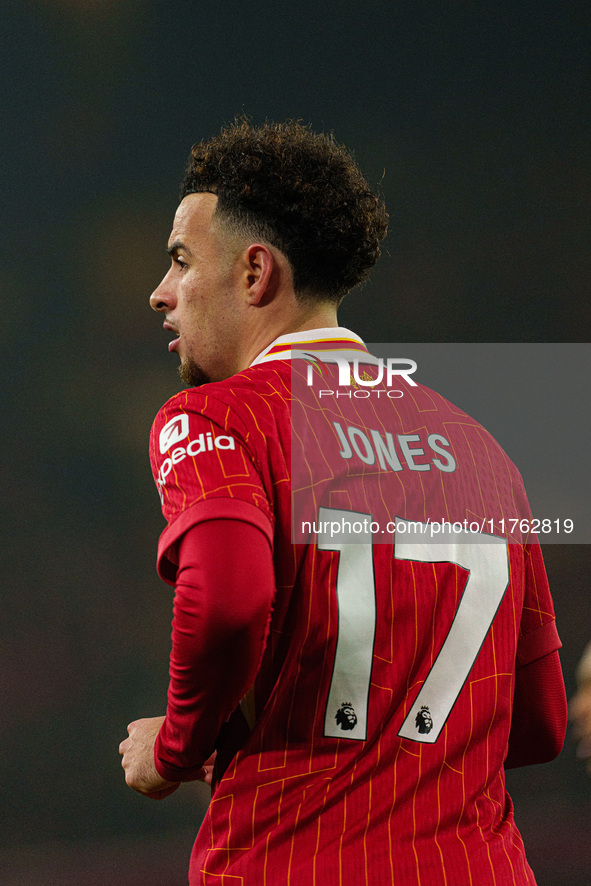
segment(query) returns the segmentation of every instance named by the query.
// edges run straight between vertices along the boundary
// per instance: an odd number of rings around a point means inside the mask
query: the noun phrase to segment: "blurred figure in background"
[[[577,756],[582,759],[587,761],[587,769],[591,774],[591,643],[589,643],[580,660],[576,674],[578,687],[575,695],[570,702],[570,716],[574,726],[574,735],[578,739]]]

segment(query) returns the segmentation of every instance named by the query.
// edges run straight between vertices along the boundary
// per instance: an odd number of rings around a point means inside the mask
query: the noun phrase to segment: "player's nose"
[[[156,311],[168,311],[172,309],[176,303],[176,298],[173,287],[170,285],[169,274],[167,274],[162,280],[158,286],[151,295],[149,300],[151,308]]]

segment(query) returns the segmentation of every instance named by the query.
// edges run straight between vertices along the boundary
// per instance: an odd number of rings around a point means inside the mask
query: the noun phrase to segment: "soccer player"
[[[344,295],[370,273],[386,231],[387,215],[345,148],[298,123],[253,125],[240,120],[192,150],[168,246],[172,266],[150,299],[162,316],[188,388],[164,404],[152,427],[150,457],[166,523],[158,548],[158,574],[175,589],[167,716],[134,721],[120,747],[127,784],[148,797],[163,798],[184,781],[202,778],[212,782],[212,800],[191,855],[189,883],[276,886],[405,886],[535,884],[505,787],[504,768],[551,760],[564,743],[566,705],[552,604],[539,545],[513,528],[528,511],[519,473],[492,437],[474,420],[434,392],[414,383],[411,371],[388,376],[354,333],[338,326],[337,307]]]

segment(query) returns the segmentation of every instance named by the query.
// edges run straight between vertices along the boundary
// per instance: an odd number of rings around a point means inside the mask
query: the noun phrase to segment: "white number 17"
[[[445,562],[456,564],[469,572],[461,599],[450,628],[436,658],[399,731],[398,736],[432,744],[437,740],[484,643],[509,583],[508,546],[504,538],[466,531],[454,532],[447,526],[434,538],[430,536],[428,524],[397,519],[394,559],[432,563]],[[325,532],[318,535],[317,548],[322,551],[340,552],[336,585],[339,619],[337,645],[326,711],[324,732],[325,736],[365,740],[367,736],[367,720],[377,612],[371,534],[366,541],[346,542]],[[371,515],[342,510],[319,508],[319,522],[324,523],[371,521]],[[417,715],[426,710],[431,721],[428,730],[418,731]]]

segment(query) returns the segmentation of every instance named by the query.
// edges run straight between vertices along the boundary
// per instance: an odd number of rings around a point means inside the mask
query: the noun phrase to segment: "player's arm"
[[[509,748],[505,763],[505,768],[514,768],[531,764],[548,762],[556,757],[562,748],[566,731],[567,713],[566,695],[558,651],[554,651],[534,661],[517,668],[515,678],[515,689],[512,724],[509,740]]]
[[[555,758],[562,748],[566,731],[567,713],[566,696],[558,651],[561,645],[553,615],[554,611],[540,545],[535,540],[524,547],[524,567],[525,591],[516,656],[515,689],[506,768],[546,762]]]
[[[198,523],[189,528],[178,542],[178,570],[176,579],[167,713],[158,734],[154,749],[154,762],[160,776],[171,783],[202,777],[203,765],[212,753],[220,729],[253,683],[264,651],[275,591],[272,551],[268,536],[257,527],[243,520],[223,518]]]

